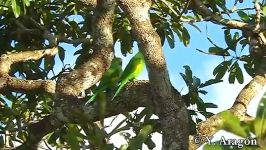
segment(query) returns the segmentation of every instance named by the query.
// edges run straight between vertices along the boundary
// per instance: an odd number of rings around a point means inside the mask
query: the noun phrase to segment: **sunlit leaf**
[[[223,112],[218,115],[223,119],[223,123],[220,127],[220,129],[223,129],[229,132],[233,133],[242,137],[246,137],[248,136],[247,132],[243,126],[241,126],[240,119],[235,116],[231,113],[227,111]]]
[[[266,146],[266,117],[266,94],[264,94],[264,95],[259,103],[257,110],[256,119],[254,121],[254,129],[255,133],[258,138],[259,141],[261,145]]]
[[[136,137],[131,140],[130,143],[129,148],[132,149],[136,150],[140,148],[141,148],[142,145],[146,140],[153,130],[153,126],[151,125],[146,125],[143,127],[142,128]]]
[[[262,8],[264,16],[266,16],[266,5],[264,6],[262,7],[264,8]]]
[[[21,9],[16,0],[12,0],[12,9],[14,14],[16,18],[19,17],[20,13],[21,13]]]

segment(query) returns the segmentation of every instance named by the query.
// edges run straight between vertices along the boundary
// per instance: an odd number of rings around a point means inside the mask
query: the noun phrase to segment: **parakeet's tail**
[[[95,100],[97,95],[99,94],[96,93],[84,104],[87,105]]]
[[[120,92],[124,86],[125,86],[126,82],[121,82],[120,86],[119,87],[112,98],[113,101],[114,99]]]

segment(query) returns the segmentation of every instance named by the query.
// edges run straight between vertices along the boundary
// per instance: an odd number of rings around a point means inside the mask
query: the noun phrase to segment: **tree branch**
[[[181,98],[180,94],[173,94],[174,90],[171,85],[163,52],[161,45],[160,38],[153,27],[150,21],[149,14],[149,10],[151,5],[151,1],[141,0],[118,0],[119,5],[127,15],[131,23],[133,28],[133,32],[139,43],[139,47],[140,51],[144,54],[146,64],[148,69],[148,73],[153,95],[157,95],[151,100],[153,100],[156,113],[159,115],[161,125],[163,126],[163,149],[188,149],[188,130],[187,126],[188,124],[187,111],[184,103]]]
[[[151,100],[153,96],[151,95],[152,91],[149,81],[137,81],[128,83],[126,87],[120,93],[115,100],[111,101],[107,101],[108,108],[107,108],[105,118],[117,115],[122,113],[129,112],[135,110],[139,107],[150,107],[152,104]],[[44,119],[38,122],[29,125],[28,130],[29,135],[26,142],[17,149],[30,149],[35,148],[44,136],[52,132],[56,129],[61,127],[64,123],[57,119],[59,117],[54,114],[44,118]],[[75,123],[79,123],[94,122],[99,121],[100,117],[97,108],[97,103],[92,104],[94,105],[84,106],[84,103],[71,103],[68,107],[69,113],[66,113],[68,118],[73,118],[68,122]],[[113,93],[107,94],[107,99],[112,99]],[[77,101],[81,101],[76,98],[69,102]],[[74,97],[70,97],[70,99]],[[135,96],[138,95],[138,97]],[[138,98],[141,97],[141,99]]]
[[[58,128],[62,126],[61,122],[59,122],[54,118],[52,116],[48,116],[43,119],[35,123],[31,124],[28,128],[28,136],[26,142],[14,149],[19,150],[34,149],[38,149],[38,144],[42,139],[43,137],[49,133],[54,131]]]
[[[114,19],[114,7],[115,5],[114,0],[108,1],[102,1],[98,4],[94,13],[95,13],[94,23],[95,23],[93,31],[94,31],[93,36],[94,37],[93,42],[94,46],[93,49],[94,51],[90,59],[75,70],[67,74],[61,76],[56,88],[58,93],[68,95],[77,96],[86,89],[90,88],[92,86],[98,82],[101,78],[103,74],[109,67],[112,60],[114,56],[113,49],[113,44],[112,27]]]
[[[97,4],[97,0],[78,0],[85,4],[89,6],[94,8],[94,6],[95,8]]]
[[[237,117],[242,121],[250,121],[251,117],[250,117],[246,114],[247,108],[248,105],[253,98],[260,92],[261,92],[266,82],[266,76],[264,75],[257,75],[243,88],[237,97],[232,107],[224,111],[229,111]],[[197,127],[199,136],[205,136],[209,137],[214,135],[219,129],[217,127],[223,123],[223,119],[217,114],[198,124]],[[195,145],[195,144],[191,138],[190,141],[190,148],[197,147],[201,146],[199,145]]]
[[[43,81],[45,80],[21,80],[14,77],[9,76],[9,72],[11,68],[11,65],[18,62],[24,62],[30,60],[38,60],[42,58],[43,57],[50,57],[56,55],[58,51],[57,47],[52,47],[54,48],[39,50],[31,51],[27,51],[16,53],[3,54],[0,58],[0,90],[23,91],[21,92],[40,90],[45,91],[50,93],[54,93],[55,91],[55,83],[49,80]]]
[[[258,32],[266,29],[266,27],[265,23],[261,23],[259,26],[259,28],[254,28],[257,26],[254,24],[250,24],[239,21],[226,19],[221,16],[218,15],[214,13],[205,6],[201,1],[202,0],[194,0],[190,1],[193,2],[193,6],[195,6],[195,9],[198,10],[201,15],[206,16],[204,17],[210,16],[213,23],[219,24],[223,25],[227,27],[236,29],[254,31]]]

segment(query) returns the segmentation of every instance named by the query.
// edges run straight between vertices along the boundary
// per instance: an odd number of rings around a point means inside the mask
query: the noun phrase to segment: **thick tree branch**
[[[243,88],[237,97],[236,100],[233,105],[231,109],[231,110],[234,114],[242,119],[244,118],[246,114],[247,108],[250,102],[258,93],[262,91],[262,90],[265,85],[266,81],[266,76],[264,75],[257,75]]]
[[[106,111],[105,117],[109,117],[123,113],[128,112],[135,110],[139,107],[151,107],[152,103],[151,100],[153,96],[151,95],[152,91],[149,81],[136,81],[128,83],[126,87],[125,87],[114,101],[107,101],[108,107]],[[19,147],[19,149],[30,149],[35,148],[42,138],[49,133],[52,132],[58,128],[59,128],[64,124],[59,120],[57,115],[51,115],[46,117],[42,120],[33,124],[29,125],[28,130],[29,135],[27,140],[24,144]],[[68,105],[68,109],[69,113],[67,113],[68,117],[73,119],[68,122],[76,123],[80,123],[93,122],[98,121],[100,117],[98,112],[96,103],[92,105],[88,106],[84,106],[84,103],[73,103],[73,101],[81,101],[76,98],[70,97],[69,98],[73,105]],[[112,99],[113,93],[107,94],[107,99]],[[141,97],[141,99],[138,98]]]
[[[114,56],[113,51],[113,42],[112,29],[114,18],[114,10],[115,4],[114,0],[108,1],[101,1],[97,6],[95,12],[94,28],[93,39],[94,45],[93,49],[94,51],[90,59],[75,70],[71,72],[60,77],[60,79],[57,85],[57,92],[63,94],[68,95],[77,96],[86,89],[90,88],[92,86],[98,82],[101,78],[103,74],[109,67],[112,60]]]
[[[243,88],[237,97],[235,102],[232,107],[224,111],[229,111],[237,117],[242,121],[250,121],[251,117],[250,117],[246,114],[247,108],[248,105],[253,98],[260,92],[261,92],[266,82],[266,76],[262,75],[257,75]],[[220,128],[216,128],[223,123],[223,119],[217,114],[213,116],[202,122],[197,125],[198,133],[201,136],[207,136],[209,137],[214,135],[219,129]],[[194,141],[190,141],[190,147],[191,149],[196,146],[197,147],[201,145],[196,145],[192,142]]]
[[[55,91],[55,83],[49,80],[44,81],[42,80],[20,80],[14,77],[9,76],[9,72],[11,68],[11,65],[18,62],[24,62],[30,60],[38,60],[42,58],[43,57],[48,57],[56,55],[58,51],[57,47],[52,47],[54,48],[40,50],[30,51],[26,51],[17,53],[3,54],[0,58],[0,90],[7,90],[24,92],[29,91],[34,91],[38,90],[45,91],[50,93],[54,93]]]
[[[43,57],[48,56],[53,56],[57,54],[58,52],[58,51],[57,47],[52,47],[54,48],[40,50],[30,51],[26,51],[17,53],[3,54],[0,59],[0,76],[7,75],[9,73],[11,65],[18,62],[24,62],[30,60],[38,60]]]
[[[53,81],[49,80],[21,80],[13,77],[7,76],[5,76],[0,78],[0,91],[8,91],[23,92],[27,92],[38,91],[42,92],[44,91],[50,93],[55,93],[55,84]]]
[[[159,35],[157,34],[150,21],[149,14],[149,10],[151,5],[151,1],[141,0],[118,0],[119,5],[127,15],[131,23],[133,28],[133,32],[135,35],[139,44],[140,51],[144,54],[146,64],[148,69],[148,73],[151,86],[153,90],[153,94],[157,96],[153,98],[155,110],[159,116],[161,125],[163,126],[163,149],[181,149],[183,150],[188,148],[188,131],[187,124],[188,126],[187,111],[185,105],[180,95],[175,95],[172,86],[170,82],[165,60],[161,44]]]

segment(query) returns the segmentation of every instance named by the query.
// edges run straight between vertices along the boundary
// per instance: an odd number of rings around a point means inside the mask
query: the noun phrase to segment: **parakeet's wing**
[[[86,103],[86,104],[90,103],[95,100],[100,91],[101,92],[102,92],[108,88],[111,88],[115,86],[119,80],[122,73],[122,62],[121,58],[115,58],[112,63],[110,67],[104,74],[97,88],[95,89],[94,94]]]
[[[144,58],[142,54],[143,53],[138,52],[129,62],[126,67],[122,74],[121,79],[120,85],[119,86],[112,99],[113,100],[119,93],[122,89],[127,83],[130,80],[137,78],[137,77],[142,71],[145,65]]]
[[[110,88],[114,87],[120,78],[120,77],[122,73],[122,67],[120,66],[114,66],[114,67],[109,69],[104,75],[97,89],[100,90],[105,90],[106,88]]]

